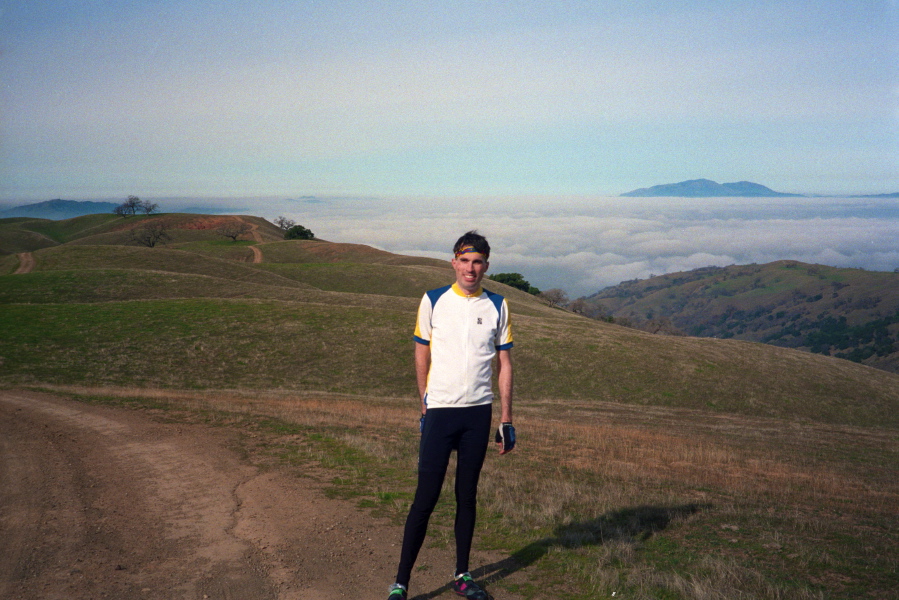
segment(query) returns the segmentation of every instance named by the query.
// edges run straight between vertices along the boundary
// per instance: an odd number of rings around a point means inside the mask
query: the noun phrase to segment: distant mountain
[[[706,179],[696,179],[670,184],[657,185],[649,188],[642,188],[620,195],[626,197],[796,197],[802,195],[777,192],[763,185],[746,181],[720,184]]]
[[[109,202],[77,201],[55,199],[38,203],[20,206],[0,211],[0,218],[27,217],[54,220],[62,220],[91,214],[104,213],[111,213],[118,204]]]
[[[780,261],[768,264],[705,268],[624,282],[578,301],[578,313],[658,333],[683,334],[701,337],[733,338],[804,350],[851,360],[899,374],[899,272],[879,272],[806,264],[794,261]]]
[[[855,195],[850,197],[865,198],[899,198],[899,192],[892,193],[877,194],[861,195]]]

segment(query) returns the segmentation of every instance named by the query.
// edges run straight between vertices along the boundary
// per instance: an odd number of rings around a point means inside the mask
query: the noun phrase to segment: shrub
[[[309,240],[314,239],[314,233],[310,230],[300,225],[295,225],[286,230],[285,235],[286,240],[298,239],[303,240]]]
[[[540,294],[540,290],[533,286],[526,280],[524,279],[522,274],[518,273],[500,273],[489,276],[489,279],[496,281],[535,295]]]

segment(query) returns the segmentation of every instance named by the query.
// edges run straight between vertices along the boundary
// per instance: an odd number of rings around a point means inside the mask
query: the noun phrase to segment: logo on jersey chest
[[[477,320],[477,324],[479,325],[483,324],[483,322],[481,317],[478,317]]]

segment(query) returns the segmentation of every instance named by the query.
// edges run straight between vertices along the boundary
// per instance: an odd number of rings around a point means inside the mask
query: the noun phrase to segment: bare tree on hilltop
[[[295,221],[287,218],[282,215],[275,219],[274,223],[280,228],[285,231],[289,230],[296,225]]]
[[[117,215],[125,217],[135,215],[139,212],[143,212],[146,216],[158,211],[158,205],[149,201],[143,201],[138,197],[133,195],[129,195],[126,201],[116,207],[113,211]]]
[[[216,231],[219,235],[232,239],[232,241],[237,241],[237,238],[252,231],[252,225],[243,221],[241,221],[234,219],[236,220],[230,220],[224,223],[217,228]]]

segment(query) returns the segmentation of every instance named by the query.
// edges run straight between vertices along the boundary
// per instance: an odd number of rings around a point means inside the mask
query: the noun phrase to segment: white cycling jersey
[[[513,345],[510,317],[505,297],[480,288],[469,296],[456,284],[428,291],[421,300],[414,335],[415,342],[430,346],[431,360],[424,403],[429,408],[445,408],[483,405],[492,403],[492,360],[497,351],[511,349]]]

